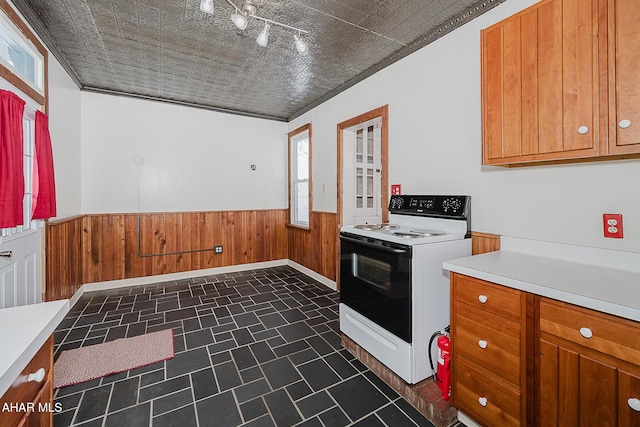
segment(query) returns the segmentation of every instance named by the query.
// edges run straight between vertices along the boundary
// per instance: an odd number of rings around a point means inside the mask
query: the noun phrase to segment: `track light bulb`
[[[205,13],[209,14],[213,14],[214,12],[214,7],[213,0],[201,0],[200,5],[200,10]]]
[[[306,55],[308,51],[308,47],[306,43],[296,34],[294,34],[293,37],[295,41],[295,46],[297,50],[300,55]]]
[[[241,14],[235,13],[230,16],[230,17],[235,26],[240,30],[243,30],[247,28],[248,22],[247,18],[243,15]]]
[[[260,46],[262,47],[266,47],[268,43],[270,25],[269,23],[265,23],[265,27],[264,28],[259,34],[256,39],[256,43]]]

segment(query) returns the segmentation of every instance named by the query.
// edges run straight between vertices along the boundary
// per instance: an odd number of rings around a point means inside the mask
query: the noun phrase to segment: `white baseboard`
[[[334,290],[336,290],[336,282],[333,281],[299,264],[287,259],[278,260],[221,267],[219,267],[183,272],[116,280],[90,283],[82,285],[69,300],[69,306],[72,307],[85,292],[90,292],[136,286],[195,277],[236,272],[287,265],[307,275]]]
[[[457,418],[458,416],[458,421],[462,422],[464,424],[468,427],[482,427],[463,413],[459,411],[458,410]]]
[[[288,259],[288,265],[297,270],[319,282],[333,290],[337,290],[337,283],[302,265]]]

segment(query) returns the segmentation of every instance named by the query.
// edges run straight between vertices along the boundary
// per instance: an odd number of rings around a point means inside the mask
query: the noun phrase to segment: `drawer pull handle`
[[[45,370],[44,368],[40,368],[36,372],[28,374],[27,380],[28,382],[32,382],[34,381],[39,383],[42,382],[45,376]]]
[[[621,129],[625,129],[629,127],[631,125],[631,121],[627,119],[624,119],[619,122],[619,126]]]
[[[589,130],[590,129],[586,126],[580,126],[578,129],[578,133],[582,135],[586,134]]]
[[[486,349],[487,345],[487,341],[485,340],[479,340],[478,343],[479,347],[483,349]]]
[[[479,404],[484,407],[486,407],[486,406],[488,402],[486,398],[484,397],[480,397],[478,400]]]
[[[637,412],[640,412],[640,399],[636,398],[629,398],[628,400],[628,404],[630,408]]]
[[[591,329],[584,327],[583,326],[580,330],[580,333],[583,337],[588,339],[592,337],[593,335]]]
[[[478,300],[479,298],[480,303],[485,304],[487,302],[488,298],[486,295],[479,295]]]

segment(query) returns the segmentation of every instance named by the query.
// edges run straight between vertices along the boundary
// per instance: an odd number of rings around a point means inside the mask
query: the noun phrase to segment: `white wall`
[[[80,91],[54,56],[49,54],[49,121],[52,144],[56,185],[57,219],[76,215],[81,213],[81,143],[80,134],[81,104]]]
[[[136,212],[138,208],[138,168],[132,160],[137,156],[144,157],[144,164],[140,168],[140,190],[139,209],[144,212],[262,209],[287,208],[287,123],[251,118],[145,100],[82,92],[82,213],[99,213]],[[255,172],[250,169],[251,163],[256,165]]]
[[[384,104],[389,104],[389,171],[390,183],[400,183],[405,194],[448,193],[472,194],[472,230],[519,237],[640,252],[640,160],[630,160],[555,166],[540,166],[510,169],[481,165],[480,56],[480,30],[532,4],[535,0],[510,0],[442,38],[387,68],[289,123],[290,130],[308,122],[313,124],[313,152],[314,210],[336,212],[336,124]],[[602,237],[602,213],[623,213],[625,239],[606,239]],[[322,193],[323,184],[328,191]]]

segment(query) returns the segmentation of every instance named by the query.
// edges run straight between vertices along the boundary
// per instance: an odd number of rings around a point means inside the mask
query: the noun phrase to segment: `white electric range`
[[[411,385],[432,375],[429,363],[429,352],[435,358],[435,349],[428,349],[430,335],[449,326],[449,275],[442,267],[444,261],[471,255],[470,222],[470,196],[391,196],[389,224],[365,224],[342,227],[340,234],[340,329],[348,336]]]

